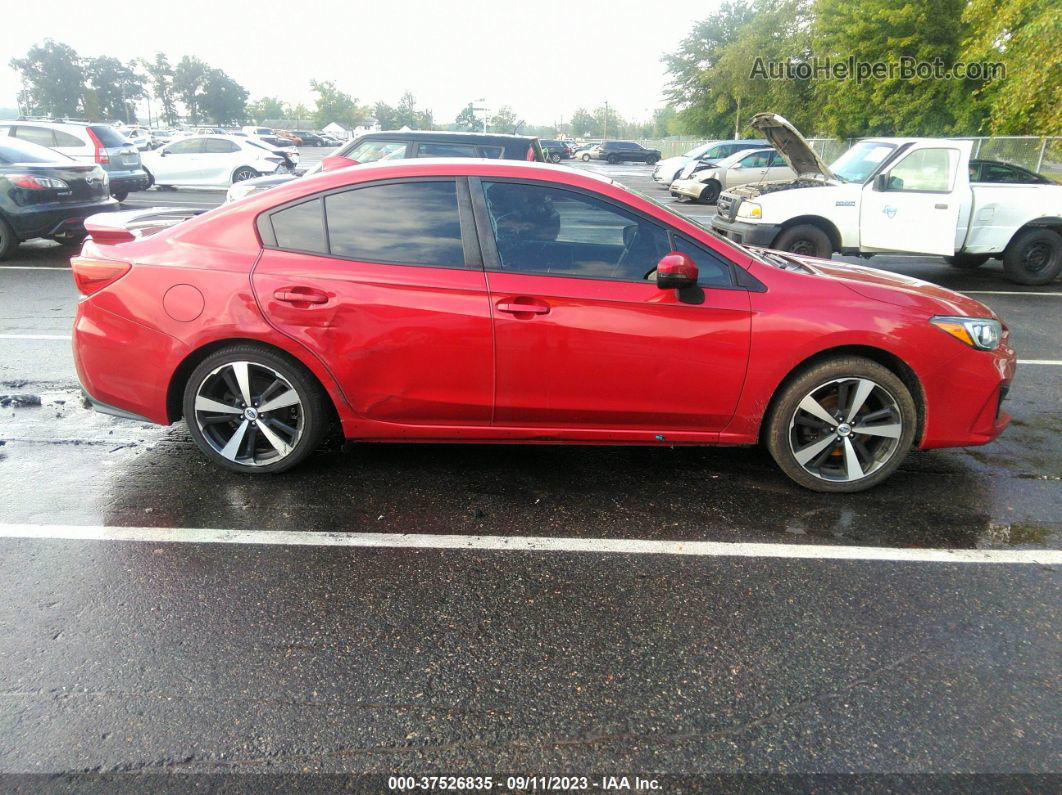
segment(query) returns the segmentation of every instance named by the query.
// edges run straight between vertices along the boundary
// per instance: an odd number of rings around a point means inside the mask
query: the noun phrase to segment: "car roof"
[[[529,142],[535,139],[535,136],[529,136],[495,133],[412,130],[392,130],[388,131],[375,131],[358,134],[356,138],[361,139],[384,138],[388,139],[403,138],[410,140],[426,140],[437,139],[473,142],[492,141],[506,141]]]

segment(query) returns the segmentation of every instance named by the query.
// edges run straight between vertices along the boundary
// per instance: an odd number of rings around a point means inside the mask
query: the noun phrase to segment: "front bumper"
[[[1011,386],[1016,369],[1016,354],[1005,341],[996,351],[964,350],[946,367],[923,383],[926,396],[926,423],[920,447],[924,449],[986,445],[999,436],[1011,421],[1010,415],[1003,410],[1003,402]]]
[[[670,188],[671,195],[677,197],[683,197],[695,199],[699,199],[702,192],[705,187],[704,183],[691,179],[677,179],[671,183]]]
[[[781,226],[776,224],[750,223],[742,221],[728,221],[717,217],[712,218],[712,229],[718,234],[736,243],[770,248],[773,241],[781,231]]]

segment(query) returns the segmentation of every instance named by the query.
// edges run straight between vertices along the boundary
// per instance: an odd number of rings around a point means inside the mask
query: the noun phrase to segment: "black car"
[[[1001,184],[1055,184],[1052,180],[1025,168],[1008,163],[998,161],[974,159],[969,162],[969,176],[970,182]]]
[[[306,173],[311,174],[336,168],[381,160],[463,157],[547,162],[538,138],[528,136],[458,132],[428,131],[382,131],[366,133],[356,137],[328,156]],[[231,201],[274,187],[298,177],[287,175],[272,175],[242,181],[230,188],[226,200]]]
[[[301,140],[303,146],[319,147],[328,145],[325,140],[315,133],[310,131],[298,130],[294,130],[290,133]]]
[[[627,141],[605,141],[582,155],[582,160],[598,159],[605,160],[611,164],[623,162],[644,162],[651,165],[660,160],[661,156],[660,150],[646,148],[635,142]]]
[[[571,145],[565,141],[553,139],[542,139],[540,144],[546,157],[550,162],[557,163],[564,159],[569,159],[573,156],[574,151]]]
[[[49,238],[64,243],[78,243],[85,237],[84,219],[90,215],[114,210],[119,203],[110,196],[109,178],[103,168],[95,163],[82,163],[48,148],[30,142],[8,137],[0,139],[0,261],[8,256],[20,242],[38,237]]]

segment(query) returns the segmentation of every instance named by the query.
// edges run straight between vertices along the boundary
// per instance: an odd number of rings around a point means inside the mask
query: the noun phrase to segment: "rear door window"
[[[406,155],[407,143],[402,141],[366,140],[357,145],[344,156],[360,163],[366,163],[381,160],[403,159]]]
[[[15,137],[33,143],[50,148],[55,146],[55,140],[53,132],[51,128],[20,125],[15,126]]]
[[[417,157],[425,158],[432,157],[469,157],[473,158],[478,156],[475,146],[470,144],[432,143],[421,142],[418,146]]]
[[[329,247],[332,255],[366,262],[455,268],[465,266],[456,184],[453,180],[433,180],[374,185],[329,195],[325,199]]]

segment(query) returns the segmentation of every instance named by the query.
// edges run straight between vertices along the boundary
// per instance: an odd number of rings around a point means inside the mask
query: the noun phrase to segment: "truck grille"
[[[738,198],[723,192],[719,197],[717,201],[717,214],[725,220],[733,221],[736,216],[737,210],[742,201]]]

